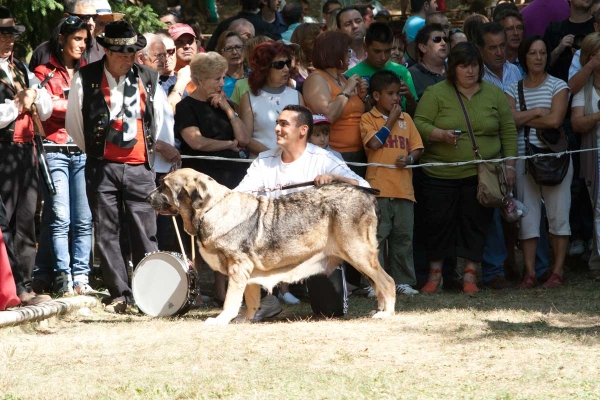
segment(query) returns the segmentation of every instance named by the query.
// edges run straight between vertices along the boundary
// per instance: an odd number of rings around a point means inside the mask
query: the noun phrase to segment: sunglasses
[[[459,28],[454,28],[449,31],[450,36],[451,35],[453,35],[459,33],[463,33],[463,31]]]
[[[98,16],[98,14],[93,14],[89,15],[85,14],[69,14],[72,16],[77,17],[84,21],[89,21],[91,18],[94,22],[97,20]]]
[[[70,25],[74,25],[82,23],[82,21],[79,17],[71,15],[64,21],[65,24]]]
[[[439,44],[437,43],[441,43],[442,39],[445,43],[446,42],[448,41],[447,37],[443,36],[437,36],[433,37],[430,39],[434,42],[433,43]]]
[[[281,70],[286,66],[290,69],[292,65],[292,60],[290,59],[288,59],[284,61],[276,61],[271,63],[271,67],[278,70]]]

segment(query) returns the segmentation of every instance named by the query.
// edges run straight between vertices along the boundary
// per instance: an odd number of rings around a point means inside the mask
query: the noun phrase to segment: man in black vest
[[[147,253],[157,251],[155,212],[144,199],[155,188],[153,167],[155,156],[156,139],[164,124],[163,111],[169,105],[163,90],[157,90],[158,73],[148,68],[134,63],[135,53],[145,47],[147,39],[136,33],[130,24],[122,20],[107,24],[104,36],[98,38],[98,42],[105,50],[105,58],[81,68],[72,81],[66,117],[66,128],[77,145],[87,153],[86,172],[87,194],[94,221],[95,236],[99,251],[104,281],[111,294],[105,311],[121,313],[129,311],[132,300],[132,292],[128,280],[126,251],[121,249],[120,236],[129,234],[132,260],[136,266]]]
[[[13,55],[15,37],[25,31],[25,26],[16,25],[9,9],[0,6],[0,197],[6,208],[5,221],[14,240],[14,252],[8,249],[18,297],[23,305],[33,305],[51,299],[47,296],[36,296],[31,287],[31,279],[36,255],[35,214],[37,201],[39,177],[34,146],[34,133],[32,112],[36,111],[42,121],[50,117],[52,110],[52,100],[45,89],[36,89],[30,88],[40,82]]]

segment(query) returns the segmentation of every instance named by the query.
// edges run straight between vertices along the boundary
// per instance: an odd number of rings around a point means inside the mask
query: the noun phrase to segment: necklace
[[[339,77],[339,75],[336,77],[335,77],[326,70],[322,70],[326,73],[333,79],[335,80],[340,87],[342,87],[342,85],[341,81]]]

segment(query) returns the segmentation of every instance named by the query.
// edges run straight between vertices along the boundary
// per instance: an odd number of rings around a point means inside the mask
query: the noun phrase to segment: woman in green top
[[[449,56],[446,80],[427,88],[417,108],[414,120],[426,147],[420,163],[440,162],[444,163],[473,160],[474,156],[465,117],[453,87],[457,88],[467,111],[482,158],[487,159],[517,155],[517,133],[511,111],[502,90],[493,85],[483,81],[484,67],[480,53],[475,46],[469,43],[461,43],[452,49]],[[487,232],[494,210],[481,206],[476,199],[478,179],[476,164],[457,167],[425,167],[421,183],[422,198],[416,199],[422,203],[424,211],[423,223],[427,232],[426,251],[430,265],[429,278],[422,292],[435,293],[441,285],[442,259],[460,257],[466,260],[463,287],[465,293],[477,292],[475,273],[477,265],[481,261]],[[508,161],[507,178],[510,187],[515,183],[514,161]]]

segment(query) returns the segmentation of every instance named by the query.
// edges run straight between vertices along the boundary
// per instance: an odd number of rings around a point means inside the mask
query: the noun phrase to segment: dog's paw
[[[206,319],[204,324],[210,326],[224,326],[228,325],[229,322],[230,321],[217,318],[213,318],[211,317]]]
[[[371,313],[372,318],[377,319],[382,319],[391,317],[392,314],[390,312],[386,311],[379,311],[373,310]]]

